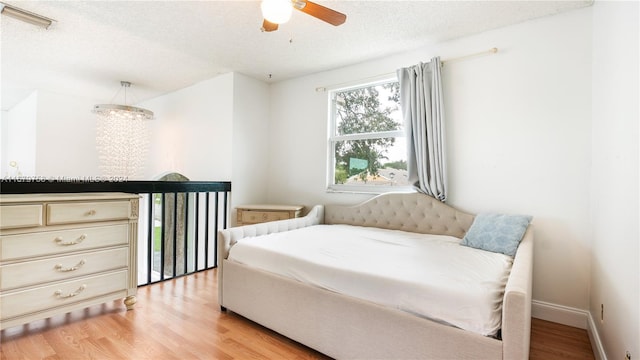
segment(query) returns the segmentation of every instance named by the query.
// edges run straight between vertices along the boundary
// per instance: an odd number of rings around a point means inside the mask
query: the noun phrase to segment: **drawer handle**
[[[74,292],[63,295],[62,290],[58,290],[53,294],[59,298],[63,299],[64,298],[69,298],[74,297],[78,295],[86,289],[87,285],[85,284],[83,284]]]
[[[64,268],[62,264],[58,264],[54,266],[57,271],[64,272],[76,271],[86,263],[84,259],[82,259],[78,264],[72,267],[66,268]]]
[[[96,215],[96,210],[93,209],[86,212],[87,217],[88,216],[92,216]]]
[[[85,240],[87,236],[86,234],[82,234],[80,237],[75,240],[65,242],[63,238],[61,237],[57,237],[53,240],[59,245],[66,246],[78,244]]]

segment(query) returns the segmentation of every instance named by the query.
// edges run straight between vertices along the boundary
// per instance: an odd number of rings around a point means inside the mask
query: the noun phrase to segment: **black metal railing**
[[[217,231],[221,228],[227,228],[228,214],[229,191],[189,191],[188,186],[180,191],[165,191],[142,194],[139,238],[145,240],[146,244],[139,244],[138,250],[146,256],[138,258],[139,285],[149,284],[217,267]],[[143,212],[142,207],[146,208]]]
[[[217,267],[217,231],[228,226],[229,205],[231,188],[231,182],[171,181],[130,181],[116,182],[94,181],[56,181],[38,180],[22,181],[14,179],[0,181],[0,194],[52,193],[113,192],[137,193],[141,195],[138,224],[138,285],[142,286]]]

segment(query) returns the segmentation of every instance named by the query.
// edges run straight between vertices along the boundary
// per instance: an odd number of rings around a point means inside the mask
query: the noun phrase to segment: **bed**
[[[383,288],[390,297],[407,291],[396,287],[397,280],[382,286],[368,285],[361,274],[346,282],[344,275],[330,268],[323,279],[321,271],[300,269],[291,274],[292,265],[286,265],[283,272],[268,268],[266,263],[284,264],[291,255],[281,255],[272,249],[270,240],[284,248],[294,247],[285,240],[293,235],[299,240],[333,238],[335,233],[355,231],[365,239],[374,238],[377,243],[393,242],[394,248],[403,248],[407,245],[396,243],[397,235],[406,235],[409,242],[423,244],[425,238],[433,239],[448,248],[457,247],[467,252],[490,253],[459,245],[477,218],[473,215],[465,213],[425,195],[416,193],[395,193],[380,195],[355,206],[315,205],[305,217],[226,229],[218,233],[218,291],[220,307],[236,313],[334,358],[347,359],[527,359],[529,352],[531,304],[533,232],[528,226],[513,256],[497,255],[494,260],[497,271],[506,271],[498,298],[498,317],[489,316],[489,326],[474,328],[475,319],[466,324],[421,313],[441,306],[430,302],[437,300],[446,303],[459,292],[453,288],[449,294],[441,289],[442,299],[407,302],[398,307],[368,297],[367,288]],[[393,251],[383,250],[383,255],[372,255],[378,272],[402,275]],[[322,283],[332,276],[348,284],[365,283],[363,292],[344,293],[339,285]],[[263,252],[252,255],[246,248],[250,244],[258,245]],[[313,274],[312,281],[301,280],[300,273]],[[326,246],[322,245],[317,252],[328,252]],[[471,261],[461,257],[460,265]],[[362,244],[357,242],[349,246],[356,248]],[[270,258],[269,251],[280,257]],[[358,263],[355,257],[346,262]],[[449,274],[451,266],[441,273]],[[428,273],[439,272],[431,268]]]

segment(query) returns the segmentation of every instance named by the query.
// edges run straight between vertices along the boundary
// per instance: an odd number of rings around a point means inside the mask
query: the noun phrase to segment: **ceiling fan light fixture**
[[[275,24],[282,24],[287,22],[291,17],[293,8],[291,0],[262,0],[261,7],[262,13],[264,18],[268,21]]]

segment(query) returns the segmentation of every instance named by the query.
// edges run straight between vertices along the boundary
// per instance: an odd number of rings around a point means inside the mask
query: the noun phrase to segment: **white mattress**
[[[459,245],[460,239],[449,236],[421,234],[393,230],[345,225],[318,225],[289,231],[242,239],[231,248],[228,259],[333,291],[391,307],[487,336],[494,336],[500,328],[503,292],[512,264],[512,257]]]

